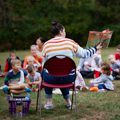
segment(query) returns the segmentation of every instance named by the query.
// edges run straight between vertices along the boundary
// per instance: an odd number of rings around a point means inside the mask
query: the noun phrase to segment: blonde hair
[[[36,46],[37,45],[31,45],[30,49],[37,49]]]
[[[11,65],[14,66],[19,64],[20,65],[21,65],[21,61],[17,59],[13,60],[11,60]]]
[[[28,63],[30,61],[34,61],[35,60],[33,56],[28,56],[27,59]]]

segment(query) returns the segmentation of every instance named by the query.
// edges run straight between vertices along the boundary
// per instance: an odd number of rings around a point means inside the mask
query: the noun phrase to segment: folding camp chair
[[[70,58],[66,56],[60,55],[58,56],[53,57],[46,61],[43,67],[43,71],[45,68],[49,73],[51,75],[59,77],[68,76],[73,69],[75,75],[76,77],[76,66],[74,61]],[[75,94],[75,106],[76,106],[76,97],[75,86],[75,82],[71,83],[63,84],[50,84],[43,81],[45,80],[43,80],[39,87],[39,89],[37,95],[36,111],[38,111],[39,108],[40,112],[40,116],[41,114],[41,92],[42,88],[48,87],[51,88],[67,88],[72,89],[72,100],[71,111],[73,108],[73,99]],[[74,79],[73,81],[75,81],[75,76]],[[75,111],[76,111],[76,107],[75,107]]]

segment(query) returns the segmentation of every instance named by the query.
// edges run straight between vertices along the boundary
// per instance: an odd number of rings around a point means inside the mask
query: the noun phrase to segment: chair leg
[[[39,104],[40,116],[41,119],[41,108],[42,110],[41,98],[42,94],[41,96],[41,91],[40,89],[39,98]]]
[[[73,108],[73,104],[74,96],[74,89],[72,92],[72,99],[71,110],[71,112]]]
[[[38,110],[38,106],[39,102],[38,104],[39,100],[39,94],[40,90],[38,90],[37,95],[36,107],[36,113]]]
[[[75,112],[77,112],[77,95],[75,90]]]

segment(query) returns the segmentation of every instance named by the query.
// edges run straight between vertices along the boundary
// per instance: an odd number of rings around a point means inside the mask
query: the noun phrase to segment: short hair
[[[30,56],[27,57],[27,61],[31,61],[29,60],[33,61],[36,59],[34,57],[30,55]]]
[[[10,51],[9,53],[9,57],[10,56],[13,54],[17,55],[15,53],[15,51]]]
[[[20,64],[21,66],[21,61],[18,59],[14,59],[16,60],[11,60],[11,65],[14,66],[17,64]]]
[[[111,69],[109,64],[105,62],[105,64],[104,62],[101,66],[101,69],[105,71],[103,72],[108,75],[112,74],[111,73]]]
[[[32,45],[31,44],[30,49],[35,48],[36,50],[36,45]]]
[[[52,23],[51,32],[53,37],[57,35],[59,35],[60,31],[62,31],[64,28],[64,26],[58,22],[57,21],[53,21]]]
[[[39,36],[37,39],[37,40],[40,39],[43,44],[45,41],[43,37]]]
[[[32,65],[30,65],[27,67],[28,73],[32,73],[34,70],[34,66]]]

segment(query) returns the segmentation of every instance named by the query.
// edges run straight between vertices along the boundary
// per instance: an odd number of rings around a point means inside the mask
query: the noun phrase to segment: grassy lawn
[[[111,92],[98,93],[86,92],[79,92],[77,95],[77,103],[78,111],[77,113],[71,112],[72,111],[66,109],[65,106],[64,101],[61,95],[53,95],[53,100],[55,107],[53,110],[48,110],[42,109],[42,120],[84,120],[120,120],[120,81],[115,80],[114,83],[115,87],[115,91]],[[10,115],[8,111],[8,104],[6,100],[6,97],[2,91],[0,91],[0,120],[11,120],[16,119],[11,116]],[[36,97],[36,93],[32,93],[31,97],[32,101],[30,108],[29,114],[21,119],[26,120],[36,120],[40,119],[39,117],[39,113],[36,113],[35,111]],[[114,53],[115,49],[116,48],[110,48],[102,51],[102,56],[105,62],[107,59],[108,55]],[[7,51],[3,53],[0,53],[0,62],[2,63],[2,67],[3,69],[5,59],[8,55]],[[27,56],[28,52],[29,51],[18,51],[16,52],[18,56],[23,59],[26,54]],[[45,102],[45,95],[43,91],[42,96],[42,104],[46,103]],[[1,77],[0,80],[0,86],[2,85],[4,80]],[[78,62],[78,59],[75,59],[77,65]],[[86,80],[87,84],[89,83],[89,80]]]

